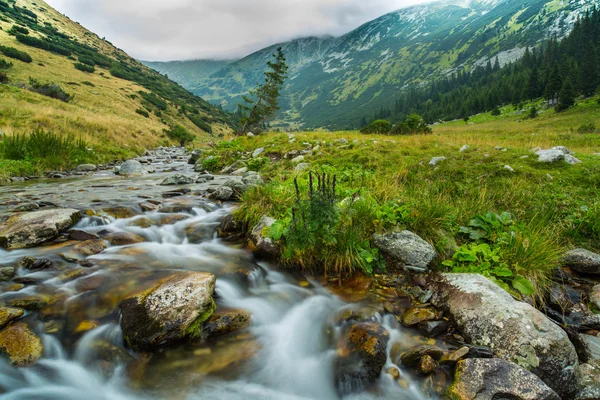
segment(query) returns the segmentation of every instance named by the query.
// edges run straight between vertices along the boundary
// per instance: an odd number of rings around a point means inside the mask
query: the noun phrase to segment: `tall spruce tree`
[[[529,78],[527,88],[527,97],[530,99],[534,99],[538,97],[539,97],[540,93],[539,70],[535,67],[534,67],[531,72]]]
[[[558,62],[555,62],[549,76],[548,81],[546,85],[545,95],[546,99],[551,100],[555,100],[557,99],[563,85],[563,80],[561,75],[559,66]]]
[[[258,132],[263,131],[266,126],[266,121],[270,118],[274,116],[279,109],[278,99],[287,75],[288,68],[285,56],[280,46],[273,55],[273,59],[267,62],[268,69],[265,73],[265,82],[258,85],[255,89],[250,91],[250,96],[242,96],[246,104],[238,105],[244,114],[241,122],[242,127],[237,134],[244,134],[252,130]]]
[[[570,77],[567,77],[564,82],[560,92],[559,99],[559,103],[557,107],[557,111],[562,111],[567,109],[571,107],[575,104],[575,99],[576,95],[575,91],[574,86]]]
[[[595,94],[597,88],[600,82],[600,71],[598,65],[598,56],[595,48],[592,42],[589,42],[585,49],[583,58],[581,62],[580,75],[580,87],[585,97],[589,97]]]

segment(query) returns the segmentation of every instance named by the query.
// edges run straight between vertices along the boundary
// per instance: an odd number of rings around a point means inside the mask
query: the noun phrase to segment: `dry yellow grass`
[[[17,60],[10,60],[15,66],[6,71],[12,86],[0,85],[0,129],[9,134],[26,132],[39,127],[62,134],[82,137],[96,147],[108,150],[113,153],[123,150],[140,151],[145,148],[155,147],[166,140],[163,130],[169,128],[155,115],[146,118],[136,113],[136,109],[142,108],[139,94],[134,100],[130,96],[146,89],[132,82],[114,77],[106,70],[97,67],[95,73],[85,73],[75,69],[73,60],[39,49],[23,45],[6,32],[13,24],[0,21],[0,45],[14,47],[31,55],[33,62],[28,64]],[[102,54],[113,56],[124,53],[59,13],[42,1],[18,0],[16,5],[33,10],[38,14],[40,23],[49,22],[60,31],[68,34],[85,44],[99,48]],[[22,83],[28,83],[30,77],[45,82],[56,82],[68,93],[74,95],[74,99],[68,103],[46,97],[18,87]],[[196,134],[199,142],[209,141],[210,137],[186,118],[179,115],[174,105],[169,103],[168,111],[163,112],[163,118],[168,122],[185,126],[190,131]],[[214,134],[227,132],[229,128],[223,125],[213,124]],[[82,84],[89,81],[93,86]]]

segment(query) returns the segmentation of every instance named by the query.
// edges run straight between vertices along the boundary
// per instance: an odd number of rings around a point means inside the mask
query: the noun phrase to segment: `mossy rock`
[[[42,343],[39,337],[30,331],[26,324],[22,323],[17,323],[11,325],[0,333],[0,349],[9,356],[11,363],[16,366],[22,367],[31,365],[41,358],[43,348]]]

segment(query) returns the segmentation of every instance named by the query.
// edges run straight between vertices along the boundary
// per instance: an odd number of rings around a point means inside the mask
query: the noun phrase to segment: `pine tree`
[[[250,96],[242,96],[246,104],[238,106],[244,113],[242,120],[242,127],[237,134],[245,134],[250,130],[254,130],[258,132],[262,131],[266,125],[266,121],[273,116],[279,109],[278,101],[280,93],[286,78],[288,69],[285,56],[280,46],[273,55],[273,60],[267,62],[268,69],[265,73],[265,82],[257,86],[254,90],[250,91]]]
[[[539,87],[539,74],[538,70],[535,66],[530,74],[527,86],[527,95],[528,99],[535,99],[540,96],[539,95],[540,91]]]
[[[563,82],[558,63],[555,63],[550,73],[548,81],[546,86],[545,95],[546,99],[551,100],[555,100],[558,96],[562,88]]]
[[[571,107],[575,104],[575,99],[576,95],[572,81],[570,77],[568,77],[565,80],[559,95],[559,103],[557,107],[557,111],[562,111],[567,109]]]
[[[586,47],[580,70],[580,87],[585,97],[589,97],[595,94],[597,88],[600,80],[600,72],[598,66],[598,58],[596,50],[592,42],[590,42]]]

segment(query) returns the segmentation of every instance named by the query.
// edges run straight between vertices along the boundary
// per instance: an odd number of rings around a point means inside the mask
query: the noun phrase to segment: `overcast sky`
[[[139,59],[150,60],[172,60],[206,58],[232,58],[244,56],[269,45],[295,38],[313,35],[341,35],[372,19],[391,11],[429,0],[166,0],[45,0],[61,12]]]

